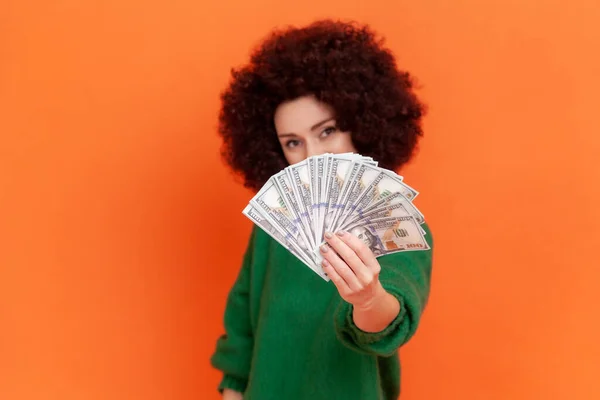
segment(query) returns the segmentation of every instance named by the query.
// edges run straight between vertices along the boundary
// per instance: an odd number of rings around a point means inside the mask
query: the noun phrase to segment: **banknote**
[[[297,247],[309,260],[314,260],[314,255],[310,250],[312,247],[306,236],[306,232],[299,226],[293,222],[294,218],[292,213],[288,210],[282,197],[276,187],[273,180],[271,178],[250,202],[250,204],[260,211],[265,217],[271,223],[283,231]]]
[[[324,205],[324,209],[321,215],[323,220],[322,227],[322,233],[327,230],[331,230],[336,217],[340,209],[343,205],[341,201],[353,177],[362,164],[376,166],[377,163],[370,158],[364,158],[358,155],[352,153],[341,155],[330,155],[325,171],[325,181],[326,185],[322,197]]]
[[[308,165],[306,161],[304,161],[293,165],[286,169],[289,177],[299,205],[301,213],[301,217],[306,231],[306,236],[311,246],[315,246],[315,235],[312,226],[312,203],[310,189],[310,178]]]
[[[332,175],[330,171],[334,159],[332,155],[327,154],[322,157],[318,157],[323,159],[323,176],[321,179],[321,190],[319,196],[317,230],[317,235],[319,239],[316,243],[320,243],[322,240],[324,232],[325,218],[327,213],[327,209],[329,200],[329,193],[328,191]]]
[[[379,168],[360,163],[354,163],[352,170],[352,174],[349,178],[345,189],[340,197],[337,207],[337,214],[334,218],[332,229],[336,229],[338,225],[338,222],[343,222],[347,212],[352,211],[348,209],[352,206],[357,199],[375,179],[381,173]],[[357,164],[359,168],[354,168]]]
[[[315,157],[316,163],[316,169],[315,173],[316,175],[315,179],[317,192],[315,196],[315,209],[316,211],[314,224],[315,230],[315,243],[319,243],[321,241],[323,232],[322,231],[322,219],[321,214],[323,213],[323,209],[324,203],[321,201],[322,193],[325,189],[325,177],[326,157]]]
[[[405,184],[402,177],[391,171],[382,169],[375,167],[365,166],[366,170],[371,170],[371,174],[376,174],[375,178],[371,180],[361,193],[359,193],[351,204],[345,204],[344,212],[336,221],[337,225],[341,225],[353,214],[359,213],[367,209],[378,201],[388,196],[398,193],[411,202],[417,197],[418,193],[415,189]],[[414,216],[421,222],[422,215],[418,213]],[[333,228],[336,229],[336,224]]]
[[[317,171],[318,157],[309,157],[306,161],[308,168],[309,178],[309,184],[310,186],[309,191],[311,195],[311,209],[309,212],[311,217],[310,221],[313,234],[313,237],[315,244],[318,239],[317,236],[317,225],[316,221],[318,221],[318,209],[320,189],[317,185],[318,178]]]
[[[398,201],[386,203],[384,206],[367,211],[358,213],[353,218],[348,218],[346,222],[339,227],[339,230],[346,230],[349,226],[361,223],[368,223],[373,220],[377,220],[384,218],[406,216],[411,216],[411,214],[407,208],[410,208],[410,202],[406,199],[403,201],[398,200]]]
[[[302,239],[306,241],[310,247],[314,246],[314,239],[309,236],[311,231],[309,225],[311,224],[310,217],[305,209],[304,209],[302,201],[296,194],[296,190],[294,190],[294,184],[291,179],[291,177],[285,170],[276,174],[271,178],[273,181],[289,213],[292,217],[292,221],[297,228],[301,230]]]
[[[351,158],[332,157],[328,172],[329,176],[328,185],[325,190],[326,198],[326,206],[324,210],[323,223],[323,230],[327,231],[331,230],[331,226],[337,210],[336,205],[339,205],[339,198],[342,190],[345,185],[346,178],[353,162]]]
[[[345,230],[365,241],[377,257],[394,251],[427,250],[426,233],[422,226],[425,220],[423,215],[413,203],[419,192],[404,182],[404,178],[392,171],[380,167],[377,161],[370,157],[354,153],[333,154],[326,153],[310,157],[298,163],[286,167],[272,176],[251,199],[242,213],[260,227],[322,278],[328,280],[321,268],[319,247],[324,241],[324,233]]]
[[[291,236],[278,229],[262,216],[260,212],[251,205],[247,205],[242,212],[245,216],[271,236],[281,245],[289,251],[308,267],[315,269],[314,261],[305,258],[307,257],[297,250]]]
[[[360,162],[352,161],[349,167],[338,197],[333,206],[333,214],[331,218],[330,224],[328,226],[329,230],[335,230],[335,225],[344,207],[344,201],[347,197],[347,193],[349,189],[349,187],[353,185],[360,170],[362,165]]]
[[[404,251],[429,250],[430,247],[420,228],[420,224],[411,216],[400,216],[391,218],[383,218],[372,220],[367,223],[360,223],[353,224],[347,227],[346,231],[358,238],[371,250],[375,257],[379,257],[397,252]],[[321,263],[323,258],[318,247],[314,252],[317,264]],[[321,246],[328,246],[325,242]]]
[[[352,224],[346,230],[364,241],[377,257],[399,251],[414,250],[424,250],[431,249],[421,230],[420,225],[413,216],[400,216],[396,218],[384,218],[372,220],[367,224]]]
[[[270,177],[277,190],[289,214],[288,216],[297,228],[302,228],[301,212],[294,192],[290,184],[289,176],[284,171],[282,171]]]

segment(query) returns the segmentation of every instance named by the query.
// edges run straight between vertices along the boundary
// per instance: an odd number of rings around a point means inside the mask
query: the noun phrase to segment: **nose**
[[[321,155],[325,153],[326,152],[324,146],[318,141],[311,141],[306,144],[306,158],[313,157],[311,156]]]

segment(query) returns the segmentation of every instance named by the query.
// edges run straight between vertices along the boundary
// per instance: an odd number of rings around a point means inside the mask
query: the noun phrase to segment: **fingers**
[[[322,264],[323,264],[326,273],[333,279],[333,278],[330,274],[330,270],[333,270],[343,281],[348,288],[352,291],[357,291],[361,289],[362,285],[355,273],[346,262],[339,257],[333,249],[326,246],[321,246],[321,253],[324,259]]]
[[[364,264],[357,254],[347,245],[345,243],[338,234],[334,235],[329,235],[329,237],[326,237],[327,242],[330,244],[339,255],[350,267],[357,274],[364,265]]]
[[[348,285],[345,281],[338,273],[334,267],[325,259],[322,262],[322,266],[324,271],[334,284],[342,297],[346,294],[352,292]]]
[[[322,262],[323,270],[330,278],[343,299],[356,306],[371,304],[377,292],[377,286],[379,279],[380,266],[370,247],[365,244],[361,239],[347,232],[339,232],[335,235],[328,232],[325,235],[326,243],[319,249],[323,258]]]
[[[379,273],[380,267],[379,263],[370,248],[361,240],[357,237],[349,233],[344,231],[336,232],[336,235],[352,252],[355,255],[360,259],[362,264],[363,264],[376,274]]]
[[[338,273],[345,279],[347,279],[346,269],[349,267],[358,280],[360,284],[356,289],[359,289],[371,282],[373,277],[373,273],[364,263],[354,250],[346,244],[342,237],[351,235],[347,234],[337,235],[332,235],[327,232],[326,237],[327,243],[334,251],[329,255],[328,260],[335,268],[343,268]],[[352,287],[352,281],[347,281],[348,285]]]

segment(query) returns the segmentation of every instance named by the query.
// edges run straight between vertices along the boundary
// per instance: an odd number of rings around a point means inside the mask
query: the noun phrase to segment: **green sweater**
[[[228,296],[224,318],[225,332],[218,340],[210,363],[224,374],[218,389],[228,388],[244,393],[244,400],[379,400],[398,399],[400,391],[400,362],[397,350],[414,335],[429,295],[433,246],[431,233],[428,226],[423,224],[431,250],[399,252],[377,258],[381,266],[380,279],[383,287],[400,301],[401,311],[394,321],[383,331],[376,333],[366,333],[353,324],[352,306],[341,298],[332,282],[326,282],[262,230],[254,225],[238,277]]]

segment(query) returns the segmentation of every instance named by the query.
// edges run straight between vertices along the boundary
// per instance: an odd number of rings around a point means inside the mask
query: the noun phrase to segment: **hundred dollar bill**
[[[377,163],[368,157],[363,157],[353,153],[343,154],[331,155],[326,169],[326,187],[325,191],[326,197],[324,200],[325,205],[323,214],[323,221],[321,233],[332,229],[339,209],[343,194],[353,174],[363,164],[376,167]]]
[[[337,219],[334,219],[333,224],[334,231],[339,225],[339,218],[343,218],[346,214],[346,209],[356,201],[358,197],[375,179],[381,172],[379,168],[368,165],[369,164],[358,163],[358,168],[354,174],[349,178],[347,187],[341,197],[337,213]]]
[[[290,179],[292,188],[294,191],[301,213],[301,218],[304,224],[305,232],[311,246],[313,247],[316,245],[315,238],[311,222],[311,217],[309,214],[312,210],[312,204],[310,188],[310,176],[307,162],[305,161],[290,166],[285,169]]]
[[[328,175],[328,180],[326,189],[327,199],[325,200],[326,206],[324,210],[323,220],[323,230],[328,231],[333,219],[336,210],[334,207],[338,202],[341,190],[344,184],[349,167],[352,163],[352,159],[347,159],[340,157],[332,157],[330,161]]]
[[[311,195],[311,210],[309,210],[310,219],[310,223],[312,227],[312,231],[314,235],[315,243],[316,241],[316,232],[317,228],[316,221],[318,218],[318,201],[319,189],[317,186],[317,173],[316,175],[318,161],[318,157],[310,157],[306,159],[307,167],[308,167],[309,181],[310,186],[309,191]]]
[[[255,224],[262,229],[281,245],[289,251],[303,263],[311,269],[316,270],[315,264],[304,255],[296,249],[296,247],[293,242],[293,238],[289,235],[287,235],[270,223],[267,219],[262,216],[260,212],[251,205],[247,205],[242,212],[247,217]]]
[[[313,218],[312,222],[313,228],[313,232],[315,236],[315,243],[319,243],[322,239],[321,224],[321,213],[323,208],[321,198],[322,193],[325,189],[325,173],[326,155],[318,156],[313,157],[313,161],[314,171],[311,171],[312,177],[313,187],[311,188],[313,197]]]
[[[344,213],[336,221],[338,226],[345,223],[346,219],[350,216],[368,209],[373,204],[394,193],[399,193],[411,202],[417,197],[418,192],[403,182],[403,178],[391,171],[387,170],[383,170],[376,167],[366,166],[378,174],[356,198],[352,204],[348,204],[344,210]],[[422,222],[422,216],[419,212],[418,217],[420,222]]]
[[[424,217],[417,207],[399,192],[397,192],[385,197],[385,201],[381,203],[378,207],[374,207],[366,209],[357,209],[346,218],[344,222],[337,229],[343,229],[354,222],[364,220],[365,218],[376,219],[381,217],[396,216],[404,216],[409,215],[414,217],[419,224],[424,224]]]
[[[312,218],[312,224],[315,243],[319,243],[322,239],[322,220],[321,215],[324,209],[323,192],[325,191],[326,171],[327,159],[330,154],[323,154],[325,155],[314,156],[307,159],[309,170],[311,176],[310,183],[311,181],[312,207],[313,211]]]
[[[301,223],[299,206],[293,192],[288,175],[284,171],[280,171],[280,172],[272,176],[270,179],[275,186],[277,190],[281,196],[285,206],[288,210],[289,214],[296,226],[300,226]]]
[[[332,219],[328,228],[331,230],[335,230],[335,226],[340,214],[341,210],[344,206],[344,202],[349,186],[352,186],[356,176],[359,172],[361,168],[361,164],[355,160],[353,160],[348,169],[344,182],[337,200],[333,205],[334,212],[333,213]]]
[[[391,220],[388,218],[382,218],[378,220],[372,220],[368,225],[354,224],[349,226],[348,231],[356,236],[357,234],[367,231],[371,234],[376,243],[367,243],[377,256],[388,254],[398,251],[415,250],[428,250],[430,247],[421,231],[419,223],[411,216],[401,216]]]
[[[411,203],[408,200],[404,199],[404,201],[388,202],[384,207],[376,208],[366,212],[361,212],[353,216],[353,218],[348,218],[345,223],[339,226],[338,230],[346,230],[349,226],[359,224],[367,224],[374,220],[379,220],[383,218],[394,218],[402,216],[411,216],[411,213],[407,209]]]
[[[430,247],[421,231],[419,224],[412,216],[402,216],[394,218],[384,218],[377,220],[373,220],[366,224],[361,223],[350,225],[347,230],[351,234],[357,237],[365,243],[377,258],[389,254],[402,251],[429,250]],[[316,262],[319,266],[323,259],[318,248],[313,252],[317,257]]]
[[[307,222],[305,218],[302,217],[302,211],[298,200],[292,186],[289,175],[283,170],[273,176],[271,179],[275,185],[286,207],[290,214],[292,221],[299,230],[303,240],[311,246],[313,245],[308,239],[307,234],[308,230],[306,227]]]
[[[318,209],[319,211],[318,215],[317,230],[317,239],[316,243],[320,243],[323,239],[325,220],[329,199],[329,183],[332,175],[331,170],[334,154],[326,154],[323,158],[323,167],[321,181],[321,188],[320,192]]]
[[[335,153],[337,154],[329,153],[326,154],[336,157],[350,158],[355,161],[361,161],[364,163],[376,166],[378,165],[378,162],[373,160],[373,158],[368,156],[364,156],[356,153],[349,152],[347,153]]]
[[[287,208],[283,199],[276,187],[273,180],[271,178],[250,201],[250,205],[261,211],[261,214],[272,224],[284,232],[289,237],[288,241],[295,243],[302,254],[306,255],[309,260],[314,260],[314,255],[309,249],[311,248],[310,243],[306,238],[302,229],[293,223],[293,216]]]

